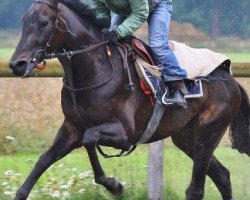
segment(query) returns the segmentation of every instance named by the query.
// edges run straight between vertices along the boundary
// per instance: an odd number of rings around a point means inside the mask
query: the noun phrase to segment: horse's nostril
[[[13,70],[24,66],[27,65],[27,61],[23,60],[16,62],[9,62],[9,67]]]
[[[24,66],[28,63],[25,61],[20,61],[16,63],[15,67],[18,67],[16,68]]]

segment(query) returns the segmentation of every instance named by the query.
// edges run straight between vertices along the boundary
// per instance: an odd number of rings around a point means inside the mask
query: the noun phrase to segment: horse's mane
[[[108,27],[110,24],[110,20],[104,19],[97,19],[96,14],[96,9],[90,7],[89,5],[85,4],[80,0],[60,0],[60,2],[66,6],[78,15],[81,19],[85,20],[94,25],[99,29],[102,29]]]

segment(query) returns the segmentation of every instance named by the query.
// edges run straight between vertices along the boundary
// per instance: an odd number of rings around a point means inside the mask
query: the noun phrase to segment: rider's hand
[[[117,42],[120,38],[119,34],[115,31],[102,30],[104,31],[102,31],[102,36],[104,41],[108,41],[112,43],[113,43]]]

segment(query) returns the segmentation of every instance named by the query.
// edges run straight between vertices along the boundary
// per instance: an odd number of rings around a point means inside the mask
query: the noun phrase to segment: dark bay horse
[[[129,92],[124,89],[124,85],[128,83],[127,77],[122,62],[122,58],[115,45],[109,45],[112,53],[111,61],[107,55],[105,46],[101,44],[99,48],[71,57],[72,76],[75,88],[85,88],[86,90],[74,93],[76,98],[79,111],[86,127],[82,125],[82,121],[77,114],[70,89],[64,86],[61,93],[62,108],[65,118],[63,123],[59,130],[52,146],[40,158],[29,176],[16,194],[15,200],[26,199],[40,176],[55,162],[68,154],[74,149],[84,146],[87,151],[94,173],[96,183],[100,184],[115,195],[121,194],[123,188],[121,183],[114,178],[106,176],[99,162],[96,150],[96,145],[102,145],[124,150],[128,150],[132,145],[136,144],[146,127],[153,110],[148,97],[141,91],[138,78],[134,69],[132,59],[128,59],[134,85],[134,92]],[[230,125],[233,146],[241,152],[250,155],[250,139],[249,124],[250,107],[247,95],[241,86],[237,83],[229,72],[219,67],[209,75],[213,77],[226,80],[218,82],[203,82],[204,95],[201,99],[188,99],[188,109],[176,109],[170,106],[166,108],[164,115],[155,133],[148,143],[171,137],[175,145],[188,155],[194,162],[191,182],[186,192],[186,200],[199,200],[203,198],[206,174],[213,180],[224,200],[233,199],[229,171],[217,160],[213,154],[228,126]],[[55,51],[61,52],[65,49],[71,51],[90,47],[102,42],[100,30],[95,24],[95,17],[91,11],[77,1],[58,2],[58,0],[36,0],[23,18],[23,29],[21,39],[9,64],[15,75],[27,77],[37,64],[43,60],[48,53]],[[67,58],[58,57],[65,71],[65,82],[67,85],[70,80],[66,73],[68,65],[66,64]]]

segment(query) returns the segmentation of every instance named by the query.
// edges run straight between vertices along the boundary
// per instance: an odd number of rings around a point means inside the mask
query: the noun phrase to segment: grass
[[[15,49],[13,48],[0,48],[0,61],[8,61],[14,52]]]
[[[250,63],[250,53],[225,53],[225,55],[226,55],[230,58],[233,63],[237,62]]]
[[[117,158],[109,160],[101,158],[102,165],[107,175],[117,177],[125,183],[125,192],[123,196],[119,198],[115,198],[105,190],[102,186],[98,186],[93,183],[93,174],[86,153],[79,150],[72,153],[54,165],[42,176],[36,185],[31,194],[32,199],[40,200],[45,199],[56,199],[51,197],[59,192],[61,196],[58,199],[62,199],[63,194],[67,194],[66,197],[71,200],[80,199],[84,200],[93,199],[102,199],[109,200],[113,199],[122,200],[145,200],[147,195],[147,161],[146,146],[140,146],[131,156],[124,158]],[[164,199],[169,200],[175,200],[184,199],[185,190],[189,183],[191,175],[192,162],[182,153],[170,144],[167,143],[164,154]],[[0,199],[10,199],[11,195],[3,195],[4,192],[9,191],[13,193],[20,185],[33,167],[35,162],[38,158],[38,154],[18,154],[9,156],[0,156],[0,182],[5,184],[0,185]],[[248,158],[246,160],[236,152],[229,148],[219,147],[216,152],[217,156],[230,171],[234,194],[235,199],[247,200],[250,196],[250,192],[248,189],[250,178],[249,172],[250,162]],[[221,198],[219,193],[210,179],[207,179],[206,183],[205,200],[212,200]],[[12,170],[11,175],[7,176],[8,170]]]

